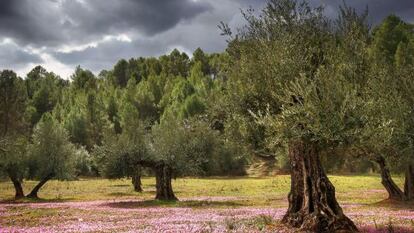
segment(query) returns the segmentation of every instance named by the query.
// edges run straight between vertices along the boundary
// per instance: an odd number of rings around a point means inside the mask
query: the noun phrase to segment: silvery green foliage
[[[248,25],[241,29],[233,45],[234,55],[239,57],[234,69],[232,89],[236,91],[235,97],[241,103],[242,109],[247,109],[259,124],[266,127],[266,137],[270,148],[280,148],[295,140],[303,140],[316,142],[323,147],[349,146],[360,140],[362,136],[361,132],[367,120],[363,111],[366,106],[365,84],[370,77],[368,63],[367,45],[368,41],[367,27],[364,20],[365,15],[360,16],[351,10],[345,7],[341,13],[342,17],[335,22],[330,21],[324,16],[322,8],[313,9],[305,2],[287,1],[270,1],[259,18],[249,11],[244,14]]]
[[[153,159],[156,161],[162,161],[172,167],[176,175],[192,175],[201,173],[203,163],[206,164],[213,158],[219,156],[220,149],[222,149],[218,132],[211,130],[205,122],[197,121],[183,121],[171,118],[164,119],[160,124],[153,127],[151,138],[149,145]]]
[[[13,71],[8,70],[0,71],[0,150],[0,173],[6,174],[8,173],[21,180],[24,176],[26,171],[25,166],[27,161],[27,157],[25,151],[25,147],[27,142],[26,135],[27,125],[25,119],[27,112],[25,111],[27,103],[27,95],[24,80],[18,77]]]
[[[70,143],[68,133],[57,121],[52,118],[50,114],[45,114],[35,128],[33,135],[33,142],[29,145],[28,150],[31,162],[35,170],[33,172],[36,178],[41,179],[49,175],[53,175],[54,178],[61,179],[68,179],[73,177],[75,169],[75,161],[76,149],[74,145]]]
[[[87,150],[83,147],[78,147],[75,153],[74,160],[75,158],[75,174],[76,176],[83,175],[92,175],[93,173],[93,161],[92,157]]]
[[[95,147],[94,154],[97,163],[104,175],[109,178],[119,178],[131,176],[139,164],[143,161],[153,161],[150,157],[147,147],[144,123],[138,118],[138,111],[133,105],[127,102],[122,106],[121,119],[122,133],[118,134],[110,131],[106,132],[102,146]]]
[[[19,180],[22,180],[26,174],[27,168],[28,156],[26,152],[27,139],[23,137],[14,136],[16,137],[3,137],[0,141],[0,176],[7,175],[8,171],[13,171],[13,174],[15,174]]]

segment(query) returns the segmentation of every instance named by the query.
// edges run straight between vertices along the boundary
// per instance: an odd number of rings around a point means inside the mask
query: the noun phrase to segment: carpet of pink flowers
[[[230,197],[218,197],[212,198],[204,197],[202,198],[194,198],[182,199],[182,203],[203,203],[197,206],[183,206],[175,207],[147,205],[148,201],[133,199],[135,200],[109,201],[68,202],[54,203],[26,203],[16,204],[10,203],[0,204],[0,232],[141,232],[295,232],[281,225],[280,221],[287,208],[235,206],[225,206],[235,199]],[[399,232],[403,233],[414,232],[414,210],[402,208],[396,209],[388,207],[368,207],[358,204],[343,204],[344,211],[357,225],[362,232]]]

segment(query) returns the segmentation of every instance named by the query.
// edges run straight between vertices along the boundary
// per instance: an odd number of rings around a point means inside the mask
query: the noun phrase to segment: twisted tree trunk
[[[286,224],[294,227],[298,227],[305,231],[322,233],[341,232],[358,232],[358,230],[353,222],[349,218],[345,216],[335,197],[335,188],[329,180],[322,167],[319,156],[319,152],[316,144],[302,141],[298,141],[290,144],[289,149],[289,153],[291,168],[291,190],[288,197],[289,205],[287,212],[282,221]]]
[[[54,177],[54,173],[50,173],[39,182],[32,190],[27,196],[28,198],[32,198],[37,199],[38,197],[38,192],[47,182],[48,181]]]
[[[400,201],[404,200],[404,194],[398,186],[393,180],[390,173],[388,168],[384,157],[380,155],[379,155],[375,157],[375,161],[377,162],[380,167],[381,178],[381,182],[387,191],[389,196],[388,199]]]
[[[15,172],[10,169],[7,172],[9,177],[11,180],[14,186],[15,190],[15,199],[19,199],[24,198],[24,193],[21,180],[20,180]]]
[[[171,182],[172,180],[172,168],[164,163],[160,163],[156,165],[154,169],[156,174],[156,195],[155,199],[162,200],[178,200],[175,196],[173,191]]]
[[[141,178],[141,168],[139,167],[137,167],[132,176],[132,183],[134,187],[134,191],[137,192],[141,192],[143,191],[142,187]]]
[[[406,200],[413,200],[414,198],[414,169],[412,164],[410,164],[407,168],[405,176],[404,192]]]

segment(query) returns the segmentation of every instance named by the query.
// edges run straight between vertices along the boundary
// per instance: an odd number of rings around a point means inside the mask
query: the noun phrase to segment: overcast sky
[[[256,9],[260,9],[265,5],[266,0],[0,0],[0,69],[13,69],[22,77],[36,65],[41,65],[64,78],[68,78],[78,64],[97,73],[103,69],[110,69],[118,59],[145,56],[158,56],[169,52],[175,48],[190,54],[198,47],[208,52],[218,52],[223,50],[226,46],[225,38],[221,36],[217,26],[221,20],[226,22],[233,28],[242,25],[243,21],[240,14],[240,9],[246,9],[250,6]],[[358,9],[364,9],[368,4],[370,15],[370,21],[373,25],[389,14],[397,14],[407,21],[414,22],[414,0],[345,0],[347,4]],[[325,5],[327,15],[334,16],[337,11],[337,5],[343,0],[311,0],[314,5]]]

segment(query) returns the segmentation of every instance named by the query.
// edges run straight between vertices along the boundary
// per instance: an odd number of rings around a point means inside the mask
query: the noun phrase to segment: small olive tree
[[[127,133],[123,133],[120,135],[108,134],[102,146],[96,148],[95,153],[97,159],[105,175],[112,178],[126,177],[140,167],[147,167],[153,170],[156,178],[156,195],[155,199],[162,200],[177,200],[172,187],[172,179],[184,175],[192,175],[197,174],[202,170],[202,166],[208,162],[209,158],[218,157],[220,153],[227,153],[224,148],[220,143],[218,133],[210,129],[207,124],[198,122],[185,122],[170,118],[165,118],[162,122],[154,126],[148,136],[143,136],[141,127],[131,128],[137,132],[131,135]]]
[[[25,88],[24,81],[16,75],[13,71],[8,70],[0,71],[0,172],[9,177],[13,183],[15,190],[15,197],[20,198],[24,197],[22,183],[26,170],[25,162],[27,157],[25,153],[25,147],[27,139],[27,124],[25,116],[27,101],[27,96]]]
[[[130,138],[127,134],[123,133],[119,135],[107,133],[104,139],[103,145],[95,148],[94,152],[95,158],[100,170],[105,177],[113,179],[128,177],[132,177],[132,181],[135,191],[140,192],[142,191],[141,182],[141,167],[147,165],[143,161],[151,161],[144,139],[145,138]],[[135,131],[140,132],[139,128]]]
[[[411,150],[410,136],[406,134],[407,127],[410,120],[410,106],[402,99],[401,94],[390,79],[394,79],[394,77],[390,76],[383,70],[377,68],[378,73],[367,84],[367,91],[364,93],[366,105],[363,111],[366,119],[364,126],[361,132],[362,137],[357,141],[355,141],[352,150],[353,156],[367,158],[378,165],[383,186],[387,190],[389,199],[401,201],[405,199],[404,193],[393,180],[391,175],[391,171],[407,161],[405,159],[410,157],[406,154]]]
[[[148,151],[145,143],[146,133],[145,124],[142,120],[138,118],[139,114],[137,108],[128,102],[123,103],[121,115],[122,119],[121,123],[122,131],[119,135],[114,131],[108,131],[105,135],[103,145],[95,148],[94,154],[101,171],[105,177],[112,179],[128,177],[132,177],[132,182],[135,191],[139,192],[143,191],[141,185],[141,166],[138,161],[144,160],[148,160]]]
[[[74,145],[70,143],[67,131],[55,120],[54,120],[50,114],[45,114],[35,128],[33,136],[33,142],[28,147],[28,151],[32,165],[34,178],[39,179],[39,182],[26,197],[33,198],[38,198],[38,192],[50,179],[68,179],[73,177],[75,170],[75,159],[76,149]]]
[[[15,198],[19,199],[24,197],[24,193],[22,184],[27,170],[27,165],[28,157],[26,151],[27,138],[22,137],[9,137],[0,139],[0,173],[8,176],[12,182],[15,189]]]
[[[358,153],[368,157],[377,163],[380,169],[381,181],[389,195],[389,199],[398,200],[412,200],[414,196],[414,158],[413,154],[414,148],[413,131],[414,127],[413,114],[414,99],[412,94],[414,90],[413,74],[414,68],[413,52],[414,46],[414,34],[412,29],[414,26],[403,21],[392,14],[373,30],[372,41],[369,46],[371,67],[371,74],[365,93],[367,105],[364,109],[367,121],[363,131],[364,137],[358,144],[359,149]],[[404,191],[391,178],[391,171],[400,174],[405,173]]]
[[[168,117],[159,124],[154,126],[149,144],[153,160],[156,161],[156,170],[157,192],[156,199],[176,199],[172,188],[171,181],[173,178],[184,175],[193,175],[198,173],[201,169],[202,165],[209,161],[209,159],[219,152],[220,148],[218,138],[218,133],[210,129],[207,124],[199,121],[186,121],[184,122]]]

